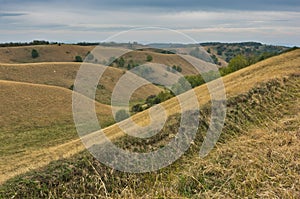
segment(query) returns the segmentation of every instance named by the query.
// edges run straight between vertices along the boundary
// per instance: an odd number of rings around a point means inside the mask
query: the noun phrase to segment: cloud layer
[[[83,41],[101,41],[112,35],[117,34],[118,32],[140,27],[155,26],[177,30],[190,36],[199,42],[208,41],[259,41],[267,43],[290,45],[300,45],[300,26],[300,3],[294,0],[282,1],[283,0],[247,1],[230,0],[228,1],[217,0],[212,2],[195,0],[177,1],[166,0],[162,1],[154,0],[150,1],[126,0],[107,0],[97,1],[93,0],[81,1],[60,1],[56,0],[48,1],[30,1],[26,0],[20,1],[15,0],[5,1],[0,1],[1,6],[0,11],[0,42],[15,41],[29,41],[33,39],[43,39],[70,42]],[[188,42],[173,36],[168,36],[167,31],[149,29],[146,31],[135,31],[130,38],[125,36],[113,39],[123,41],[134,39],[141,42]]]

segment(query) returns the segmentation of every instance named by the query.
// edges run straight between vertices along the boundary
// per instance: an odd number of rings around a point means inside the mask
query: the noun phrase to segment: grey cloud
[[[153,0],[149,1],[139,0],[85,0],[86,1],[79,0],[75,0],[71,1],[61,0],[39,1],[35,0],[31,1],[27,0],[11,0],[1,4],[3,6],[12,7],[15,5],[28,5],[30,8],[30,5],[44,5],[47,9],[47,7],[52,5],[57,6],[62,6],[68,9],[77,9],[75,8],[83,9],[87,8],[92,9],[97,9],[100,11],[105,9],[108,10],[134,10],[139,9],[155,11],[181,11],[204,10],[254,10],[295,11],[300,11],[300,4],[299,0],[215,0],[211,1],[205,0],[187,0],[183,1],[167,0]]]
[[[112,9],[116,9],[145,8],[155,8],[159,10],[172,10],[176,11],[197,10],[278,10],[293,11],[300,10],[300,5],[299,0],[246,0],[216,0],[212,1],[204,0],[206,1],[198,0],[187,0],[183,1],[165,0],[153,0],[149,1],[135,0],[105,0],[101,1],[89,0],[84,4],[87,5],[92,5],[96,7],[104,7]]]
[[[23,16],[28,14],[25,13],[6,13],[2,12],[2,14],[0,11],[0,17],[10,17]]]

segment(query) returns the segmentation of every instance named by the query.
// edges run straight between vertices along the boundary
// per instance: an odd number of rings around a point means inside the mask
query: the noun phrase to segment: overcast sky
[[[253,0],[249,1],[235,0],[218,0],[212,1],[190,0],[181,1],[169,0],[153,0],[149,1],[139,0],[77,0],[73,1],[53,0],[46,1],[28,0],[0,0],[0,42],[21,41],[30,41],[34,39],[43,39],[53,41],[71,42],[86,41],[102,41],[122,31],[127,31],[133,28],[152,27],[161,27],[140,29],[120,34],[106,41],[136,41],[145,43],[154,42],[192,43],[193,40],[182,35],[165,29],[172,29],[180,32],[192,38],[197,42],[216,41],[226,42],[257,41],[270,44],[300,46],[300,0]]]

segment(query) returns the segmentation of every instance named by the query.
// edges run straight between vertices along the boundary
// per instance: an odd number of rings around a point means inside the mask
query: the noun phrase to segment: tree
[[[214,64],[218,64],[219,61],[217,57],[215,56],[217,55],[211,55],[211,59],[213,60]]]
[[[139,112],[143,111],[143,108],[141,104],[137,104],[132,107],[132,112],[136,112],[134,113]]]
[[[231,72],[236,71],[249,65],[248,61],[246,57],[242,55],[239,55],[230,60],[229,65],[228,63],[228,67]]]
[[[122,57],[118,59],[117,64],[118,62],[118,67],[119,67],[123,68],[125,64],[125,61],[123,57]]]
[[[182,70],[181,66],[177,66],[176,70],[179,72],[182,72]]]
[[[124,110],[123,109],[118,111],[117,110],[115,117],[116,122],[119,122],[124,120],[128,118],[129,118],[129,114]]]
[[[217,52],[217,53],[220,57],[223,53],[222,49],[218,49]]]
[[[178,71],[176,72],[182,72],[182,70],[181,66],[179,66],[173,65],[172,68],[172,72]]]
[[[154,58],[150,55],[147,55],[146,61],[149,62],[151,62],[153,59]]]
[[[37,50],[35,49],[33,49],[31,53],[32,58],[36,58],[39,57],[39,54]]]
[[[72,84],[69,88],[70,90],[74,90],[74,84]]]
[[[82,62],[83,61],[81,56],[77,55],[75,58],[75,62]]]
[[[87,60],[91,61],[92,60],[94,59],[94,55],[90,52],[88,52],[87,55]]]
[[[113,55],[113,57],[110,57],[108,61],[110,65],[111,64],[116,60],[114,59],[116,59]]]
[[[152,95],[148,96],[146,100],[146,104],[150,107],[154,105],[155,104],[161,103],[160,102],[160,101],[157,97],[156,95]]]
[[[181,77],[176,84],[172,85],[172,89],[171,89],[173,92],[174,93],[177,95],[178,95],[187,91],[192,88],[190,83],[183,77]]]
[[[172,67],[172,72],[175,72],[177,68],[174,64]]]

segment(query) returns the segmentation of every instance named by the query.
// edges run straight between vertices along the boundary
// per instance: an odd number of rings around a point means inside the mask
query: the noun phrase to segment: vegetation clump
[[[36,58],[39,57],[39,54],[37,50],[35,49],[34,48],[31,52],[31,54],[32,58]]]
[[[115,117],[116,122],[119,122],[124,120],[130,117],[130,116],[126,111],[122,109],[122,110],[117,111]]]
[[[150,55],[147,55],[146,61],[149,62],[151,62],[153,59],[154,58]]]
[[[75,62],[83,62],[83,60],[81,56],[77,55],[75,58]]]

